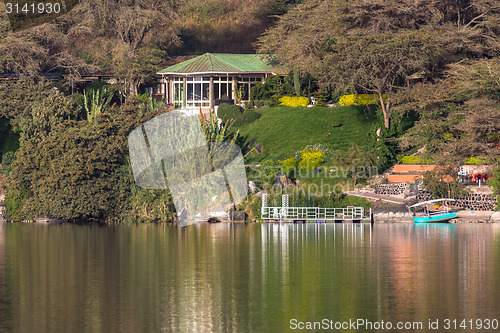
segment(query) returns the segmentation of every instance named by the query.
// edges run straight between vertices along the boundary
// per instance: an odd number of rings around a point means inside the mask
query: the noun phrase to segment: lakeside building
[[[177,108],[186,108],[201,109],[206,112],[223,102],[234,103],[238,101],[242,102],[250,100],[250,90],[255,84],[264,82],[265,78],[271,75],[286,75],[289,71],[279,65],[270,55],[207,53],[165,68],[157,72],[160,77],[156,87],[146,87],[145,92],[151,94],[154,98],[164,100],[168,103],[172,103]]]

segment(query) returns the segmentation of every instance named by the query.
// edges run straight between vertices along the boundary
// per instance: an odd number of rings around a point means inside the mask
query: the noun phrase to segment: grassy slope
[[[375,111],[369,110],[365,107],[338,107],[334,108],[320,107],[307,108],[299,107],[286,107],[282,106],[255,110],[263,115],[253,123],[237,127],[242,137],[240,144],[243,148],[251,139],[263,144],[263,153],[253,157],[247,156],[247,162],[257,162],[269,159],[282,159],[286,157],[294,157],[295,153],[307,145],[316,144],[321,144],[331,149],[337,149],[346,150],[354,143],[361,146],[365,146],[369,144],[368,132],[376,120]],[[339,127],[332,127],[333,122],[339,122],[343,125]]]

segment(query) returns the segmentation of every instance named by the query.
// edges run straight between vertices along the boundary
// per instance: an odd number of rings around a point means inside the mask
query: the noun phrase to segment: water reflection
[[[288,331],[290,319],[310,321],[326,318],[337,321],[362,318],[374,321],[424,321],[439,318],[498,318],[500,314],[500,286],[498,281],[499,229],[498,225],[410,224],[382,224],[373,226],[354,224],[194,225],[184,228],[162,225],[120,225],[100,226],[0,224],[0,332],[140,332],[153,331],[176,332],[250,332]]]

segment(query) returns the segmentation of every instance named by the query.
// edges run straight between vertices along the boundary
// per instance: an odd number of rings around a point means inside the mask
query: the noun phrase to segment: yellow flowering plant
[[[284,96],[279,99],[280,105],[294,107],[303,106],[301,107],[306,107],[309,103],[309,99],[310,98],[306,97],[285,96]]]

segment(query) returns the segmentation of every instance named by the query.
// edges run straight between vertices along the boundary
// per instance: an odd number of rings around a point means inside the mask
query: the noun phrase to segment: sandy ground
[[[457,215],[458,219],[456,219],[455,223],[468,222],[472,222],[470,223],[479,222],[493,222],[500,223],[500,220],[490,220],[492,215],[496,212],[492,211],[478,211],[462,210],[457,212]]]

